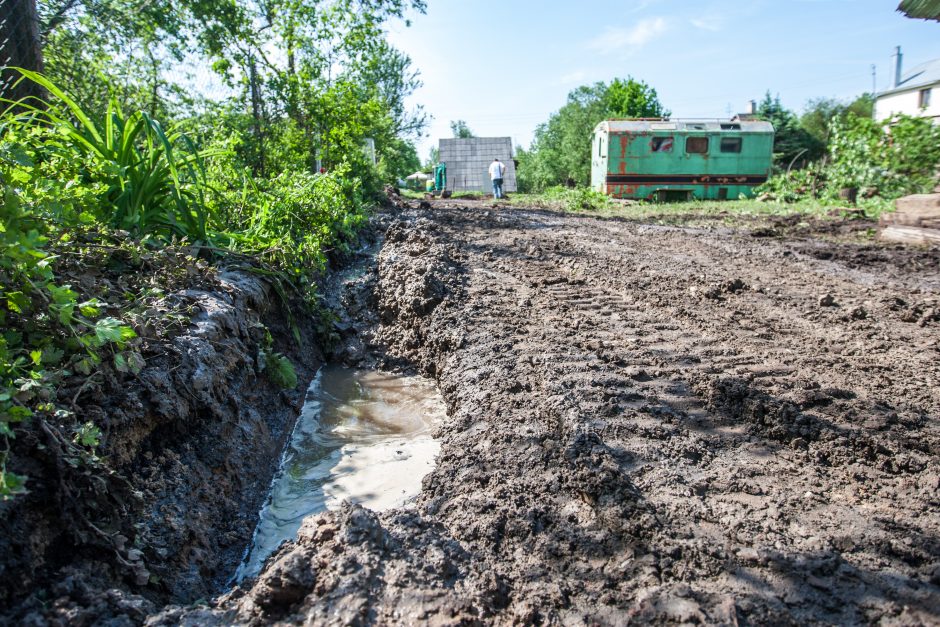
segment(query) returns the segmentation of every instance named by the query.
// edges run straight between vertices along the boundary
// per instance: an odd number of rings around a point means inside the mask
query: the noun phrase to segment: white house
[[[900,49],[897,54],[897,67],[894,87],[876,95],[874,109],[874,119],[883,120],[893,115],[901,113],[913,116],[930,117],[935,124],[940,124],[940,59],[929,61],[902,74]]]

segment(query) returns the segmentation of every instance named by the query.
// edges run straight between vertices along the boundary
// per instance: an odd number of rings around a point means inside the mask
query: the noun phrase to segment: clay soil
[[[869,225],[863,222],[771,220],[737,226],[687,228],[455,201],[411,204],[390,227],[374,268],[344,292],[339,357],[350,363],[416,370],[436,378],[449,407],[438,463],[412,507],[378,514],[354,506],[308,519],[295,542],[283,545],[259,577],[206,607],[167,608],[151,624],[269,623],[348,624],[591,624],[658,623],[759,624],[940,624],[940,250],[888,247],[859,237]]]

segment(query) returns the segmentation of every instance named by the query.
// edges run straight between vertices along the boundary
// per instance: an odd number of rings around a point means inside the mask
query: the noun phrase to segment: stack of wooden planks
[[[885,240],[905,243],[924,244],[940,244],[940,193],[910,195],[895,200],[896,212],[883,214],[880,219],[880,237]]]

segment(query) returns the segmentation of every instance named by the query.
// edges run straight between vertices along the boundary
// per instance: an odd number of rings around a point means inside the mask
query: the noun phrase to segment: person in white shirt
[[[502,184],[503,186],[503,178],[506,168],[506,166],[496,158],[489,167],[489,174],[491,178],[493,187],[493,194],[495,199],[501,199],[503,196]]]

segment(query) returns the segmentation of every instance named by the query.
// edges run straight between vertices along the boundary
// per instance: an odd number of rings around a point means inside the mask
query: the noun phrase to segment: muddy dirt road
[[[940,616],[940,252],[825,241],[804,230],[801,236],[761,237],[768,229],[682,229],[548,212],[439,204],[427,209],[409,208],[390,228],[374,271],[347,289],[342,355],[347,362],[416,369],[437,379],[449,408],[438,463],[413,507],[376,515],[357,506],[307,519],[296,543],[283,546],[255,583],[231,593],[212,608],[170,609],[151,619],[154,624],[296,621],[339,624],[378,623],[612,624],[658,622],[739,624],[836,623],[938,624]]]

